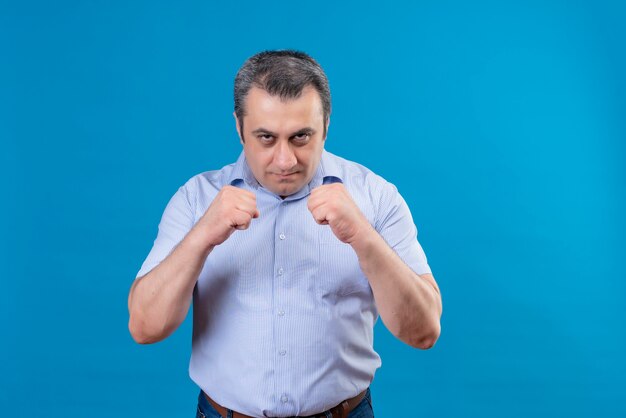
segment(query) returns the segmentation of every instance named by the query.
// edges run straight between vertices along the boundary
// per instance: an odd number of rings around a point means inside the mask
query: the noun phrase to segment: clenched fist
[[[332,184],[326,184],[313,189],[308,199],[307,207],[318,224],[323,225],[328,224],[335,235],[339,240],[345,243],[352,243],[358,236],[371,228],[369,222],[355,203],[342,183],[334,183]]]
[[[253,218],[258,218],[260,215],[256,205],[256,197],[253,193],[233,186],[227,185],[222,188],[218,193],[215,198],[198,223],[207,231],[207,236],[208,244],[215,246],[224,242],[236,229],[240,230],[244,230],[248,228]]]

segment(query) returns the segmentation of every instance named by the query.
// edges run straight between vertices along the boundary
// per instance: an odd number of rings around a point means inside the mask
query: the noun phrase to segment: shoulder
[[[340,177],[348,189],[356,189],[367,190],[372,197],[380,197],[387,194],[394,194],[398,192],[396,186],[381,176],[362,164],[344,158],[327,151],[325,151],[325,160],[330,167],[338,172],[338,177]]]
[[[347,189],[357,204],[363,211],[371,213],[375,219],[379,217],[381,211],[385,211],[391,201],[395,200],[400,196],[396,186],[364,165],[325,151],[324,160],[331,169],[336,171]]]
[[[181,187],[185,188],[189,192],[194,193],[206,191],[217,190],[219,191],[223,186],[223,185],[228,183],[228,179],[232,173],[235,163],[226,165],[219,169],[206,171],[197,174],[188,179]]]
[[[231,163],[219,169],[206,171],[196,174],[191,177],[181,185],[178,192],[183,194],[187,200],[190,207],[203,211],[210,203],[225,184],[227,184],[236,163]]]

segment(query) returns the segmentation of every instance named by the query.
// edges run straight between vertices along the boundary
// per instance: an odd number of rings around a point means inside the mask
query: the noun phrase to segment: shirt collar
[[[341,172],[332,155],[323,148],[321,158],[316,172],[310,182],[297,192],[285,198],[285,200],[294,200],[305,196],[309,194],[311,190],[323,184],[339,182],[343,183]],[[233,186],[237,186],[244,182],[251,187],[255,189],[262,187],[253,174],[246,160],[244,151],[242,151],[234,165],[230,175],[227,180],[228,184]]]
[[[343,183],[343,179],[340,170],[335,161],[332,154],[331,154],[324,149],[322,152],[321,160],[315,175],[309,184],[310,188],[312,189],[321,185],[337,182]]]
[[[257,189],[260,185],[256,179],[253,175],[246,161],[245,155],[242,150],[240,154],[234,165],[230,175],[227,181],[229,185],[236,186],[243,182],[247,183],[251,187]]]

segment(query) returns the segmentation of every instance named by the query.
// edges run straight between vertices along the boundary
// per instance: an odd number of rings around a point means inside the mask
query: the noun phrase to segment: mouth
[[[277,177],[282,179],[289,178],[299,173],[300,172],[294,172],[292,173],[285,174],[277,173],[271,173],[273,174],[277,176]]]

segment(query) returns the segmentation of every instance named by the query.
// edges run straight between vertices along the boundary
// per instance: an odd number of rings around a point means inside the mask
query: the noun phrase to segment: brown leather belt
[[[354,397],[344,401],[329,410],[332,418],[347,418],[348,414],[359,404],[366,394],[367,389]],[[214,401],[203,391],[204,396],[213,407],[224,418],[228,417],[228,410]],[[249,416],[232,410],[232,418],[255,418],[250,416]],[[318,414],[309,416],[302,418],[326,418],[325,412],[323,412]]]

